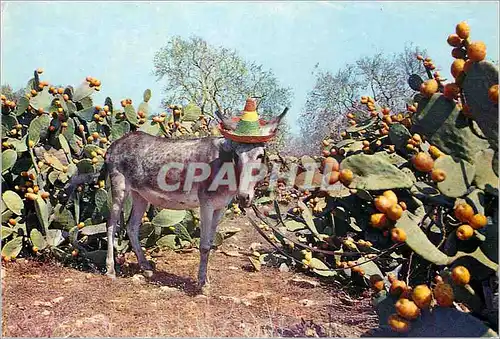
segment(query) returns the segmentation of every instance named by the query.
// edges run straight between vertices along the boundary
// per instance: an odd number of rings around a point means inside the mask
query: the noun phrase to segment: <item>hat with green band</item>
[[[259,143],[268,141],[276,135],[276,129],[280,119],[277,122],[269,123],[259,117],[256,107],[256,101],[252,98],[248,98],[243,111],[240,117],[232,118],[232,123],[236,123],[236,127],[234,129],[228,128],[228,124],[221,123],[219,127],[222,135],[231,140],[243,143]]]

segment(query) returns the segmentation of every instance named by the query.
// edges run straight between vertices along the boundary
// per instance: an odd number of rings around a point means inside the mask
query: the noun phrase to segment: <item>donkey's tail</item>
[[[79,185],[90,182],[94,182],[99,178],[104,178],[107,174],[107,166],[105,161],[100,171],[93,173],[84,173],[73,175],[69,181],[64,188],[64,195],[68,201],[73,199],[75,190]]]

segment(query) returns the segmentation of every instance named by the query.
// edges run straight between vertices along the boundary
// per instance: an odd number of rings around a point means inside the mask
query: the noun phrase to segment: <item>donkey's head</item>
[[[231,152],[237,169],[238,185],[238,196],[240,203],[243,207],[249,207],[253,201],[255,185],[267,175],[267,167],[265,161],[265,143],[253,143],[237,142],[227,138],[225,143],[227,150]],[[275,135],[281,121],[288,110],[286,107],[283,113],[269,121],[262,129],[262,134],[271,137]],[[227,130],[235,130],[236,126],[234,122],[224,119],[217,110],[216,114],[222,122],[222,126]]]
[[[254,193],[254,189],[257,182],[264,178],[267,172],[267,168],[265,164],[265,144],[251,144],[239,143],[232,141],[231,146],[238,175],[238,198],[242,207],[249,207],[253,201]]]

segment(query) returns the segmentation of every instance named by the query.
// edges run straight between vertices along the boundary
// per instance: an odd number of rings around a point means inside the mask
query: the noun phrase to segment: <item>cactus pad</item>
[[[401,188],[409,188],[413,185],[411,178],[395,166],[385,157],[378,154],[371,155],[359,154],[355,154],[343,160],[340,165],[341,169],[350,169],[354,174],[353,180],[349,186],[349,188],[355,188],[369,190],[381,190]]]
[[[475,166],[462,159],[455,159],[450,156],[444,155],[435,160],[434,169],[441,169],[446,173],[446,177],[444,181],[438,183],[437,186],[441,193],[446,196],[454,198],[460,197],[467,193],[475,174]]]

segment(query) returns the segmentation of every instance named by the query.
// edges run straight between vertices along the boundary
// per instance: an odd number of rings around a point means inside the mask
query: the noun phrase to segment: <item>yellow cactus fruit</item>
[[[486,45],[481,41],[477,41],[470,44],[469,45],[467,49],[467,54],[470,60],[476,62],[484,60],[486,56]]]
[[[469,271],[466,267],[462,266],[456,266],[452,271],[451,277],[454,283],[461,286],[468,284],[470,281],[471,276]]]
[[[456,33],[458,37],[462,39],[466,39],[469,37],[470,33],[470,28],[467,22],[463,21],[456,25]]]

